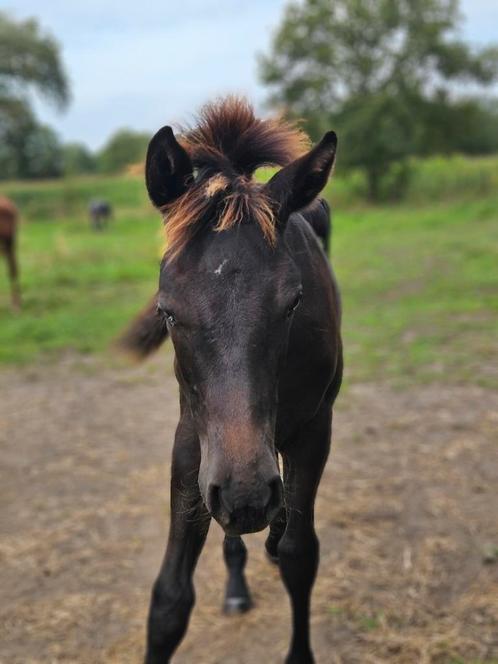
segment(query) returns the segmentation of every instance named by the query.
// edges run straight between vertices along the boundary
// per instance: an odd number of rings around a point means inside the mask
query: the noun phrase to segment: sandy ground
[[[140,663],[142,654],[149,590],[162,556],[168,520],[168,480],[171,443],[177,415],[177,391],[167,355],[139,368],[107,368],[95,361],[67,360],[57,365],[0,372],[1,511],[0,516],[0,660],[1,664]],[[314,594],[312,628],[318,664],[398,663],[451,664],[498,661],[498,403],[497,394],[477,388],[434,386],[398,391],[381,384],[355,385],[342,395],[336,409],[334,449],[320,488],[316,523],[322,546],[322,562]],[[245,538],[250,551],[248,575],[256,606],[246,617],[225,618],[220,613],[225,575],[222,561],[220,528],[214,523],[196,575],[197,601],[189,631],[174,661],[180,664],[232,664],[282,662],[289,638],[289,609],[277,570],[263,557],[263,534]]]

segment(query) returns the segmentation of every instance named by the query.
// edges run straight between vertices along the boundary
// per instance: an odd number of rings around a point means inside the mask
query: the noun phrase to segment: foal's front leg
[[[247,611],[252,607],[252,603],[244,572],[247,559],[247,550],[241,537],[233,537],[225,536],[223,546],[223,550],[225,562],[228,572],[228,580],[226,588],[223,609],[225,614],[230,615],[243,613]]]
[[[210,517],[202,502],[198,485],[198,472],[200,459],[199,442],[191,424],[186,418],[182,418],[177,429],[173,454],[171,484],[171,519],[169,536],[166,554],[152,592],[148,623],[147,646],[145,664],[167,664],[185,633],[195,598],[192,577],[196,563],[203,546],[209,527]]]
[[[285,495],[287,511],[287,525],[283,536],[278,545],[278,556],[281,574],[291,600],[292,612],[292,640],[286,664],[313,664],[314,660],[310,644],[310,630],[309,625],[311,592],[318,566],[319,556],[319,544],[314,527],[314,504],[318,486],[330,447],[331,407],[323,406],[319,413],[294,438],[284,452],[285,482]]]

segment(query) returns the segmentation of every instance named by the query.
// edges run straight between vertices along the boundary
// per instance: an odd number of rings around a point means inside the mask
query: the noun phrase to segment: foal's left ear
[[[279,207],[279,222],[285,222],[290,214],[303,208],[310,204],[326,185],[328,179],[335,160],[337,144],[337,137],[335,132],[331,131],[326,133],[320,142],[309,152],[283,168],[273,176],[266,186],[265,190],[270,199],[276,202]]]
[[[165,126],[154,135],[149,144],[147,152],[145,170],[146,184],[150,199],[157,208],[173,201],[186,191],[193,176],[193,167],[187,151],[179,144],[174,135],[171,127]]]

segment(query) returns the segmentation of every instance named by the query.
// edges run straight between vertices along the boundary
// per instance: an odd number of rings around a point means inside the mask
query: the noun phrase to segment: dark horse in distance
[[[225,531],[224,554],[229,573],[225,602],[225,612],[246,611],[251,602],[244,575],[246,548],[240,536],[270,527],[265,546],[270,559],[278,564],[291,601],[294,622],[287,664],[308,664],[314,661],[309,636],[310,596],[318,566],[319,545],[314,526],[314,499],[330,447],[333,404],[342,382],[339,293],[326,256],[307,220],[307,212],[326,183],[334,163],[337,139],[331,131],[311,150],[306,137],[289,122],[256,119],[250,105],[236,97],[203,107],[198,124],[176,139],[170,127],[164,127],[151,139],[146,160],[146,183],[151,200],[164,216],[168,245],[160,270],[158,294],[121,340],[126,347],[144,356],[170,335],[175,348],[175,370],[180,389],[180,416],[173,449],[171,485],[171,521],[167,550],[151,596],[145,663],[166,664],[184,636],[194,602],[193,573],[213,517]],[[284,167],[265,185],[251,178],[257,167],[270,164]],[[279,469],[279,456],[282,461],[283,483]]]
[[[89,205],[89,215],[92,228],[98,231],[103,230],[112,216],[112,207],[106,200],[92,200]]]
[[[19,309],[21,304],[21,300],[16,253],[16,239],[18,220],[18,212],[16,207],[12,201],[5,197],[0,197],[0,250],[5,255],[10,283],[12,308]]]

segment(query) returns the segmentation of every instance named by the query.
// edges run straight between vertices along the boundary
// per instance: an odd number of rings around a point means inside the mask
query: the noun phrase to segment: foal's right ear
[[[187,151],[179,144],[174,135],[171,127],[165,126],[154,135],[149,144],[147,152],[145,170],[146,184],[150,199],[156,207],[161,207],[173,201],[185,192],[193,177],[193,167]]]

